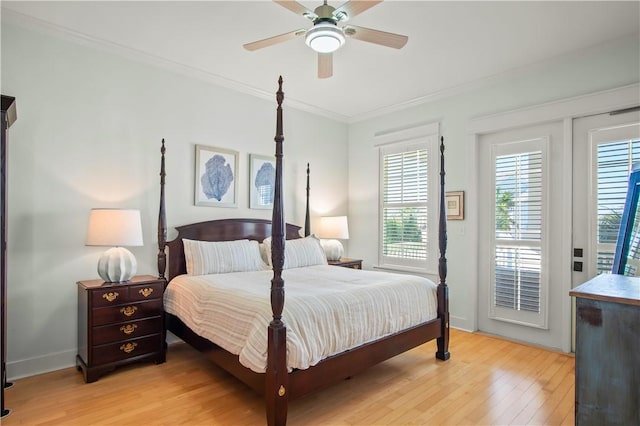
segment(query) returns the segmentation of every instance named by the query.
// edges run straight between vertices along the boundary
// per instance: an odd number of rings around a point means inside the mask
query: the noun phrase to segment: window
[[[380,209],[379,213],[380,229],[379,266],[388,268],[415,269],[435,271],[438,247],[437,226],[438,216],[437,203],[439,192],[437,176],[438,163],[437,134],[395,143],[380,147]]]
[[[628,178],[634,162],[640,161],[640,140],[626,140],[597,144],[597,234],[597,273],[611,273],[619,228],[627,192]]]
[[[547,284],[543,266],[546,257],[545,210],[547,203],[547,191],[545,186],[546,152],[545,138],[535,140],[498,145],[493,146],[494,178],[494,236],[491,287],[490,317],[544,328],[546,321],[545,297]]]

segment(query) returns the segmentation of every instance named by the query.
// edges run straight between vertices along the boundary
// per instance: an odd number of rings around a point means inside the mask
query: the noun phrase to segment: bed
[[[300,227],[284,222],[282,189],[283,131],[282,130],[282,77],[278,81],[276,114],[275,157],[277,159],[272,221],[262,219],[221,219],[177,227],[177,238],[167,242],[165,195],[165,143],[161,149],[158,274],[168,282],[167,296],[180,287],[189,289],[182,299],[191,300],[184,308],[177,307],[178,301],[165,297],[165,328],[206,355],[211,360],[265,397],[267,425],[286,425],[288,402],[352,376],[371,366],[434,339],[437,340],[436,359],[449,360],[449,310],[448,310],[448,289],[446,283],[446,215],[444,206],[444,143],[440,142],[439,283],[431,288],[423,282],[426,279],[407,279],[413,283],[398,284],[399,274],[354,270],[326,265],[314,260],[300,268],[286,267],[296,262],[296,252],[290,250],[305,247],[313,252],[313,237],[309,235],[308,171],[307,171],[307,215],[304,238],[300,236]],[[259,243],[270,248],[271,268],[184,278],[189,268],[193,269],[193,247],[204,247],[208,242],[238,244],[254,253]],[[358,340],[348,336],[350,326],[358,329],[353,333],[362,334],[362,329],[377,328],[366,318],[363,327],[349,316],[343,324],[331,328],[331,336],[315,337],[315,343],[298,343],[305,335],[312,335],[310,322],[322,323],[321,313],[301,313],[310,287],[322,289],[322,295],[313,294],[314,300],[320,300],[321,296],[347,305],[335,308],[323,299],[320,303],[325,311],[330,310],[331,322],[359,310],[352,308],[357,304],[374,306],[374,310],[392,309],[381,317],[403,317],[398,323],[381,326],[373,335],[362,336]],[[246,353],[238,349],[234,341],[216,340],[223,331],[236,325],[236,328],[248,329],[257,342],[246,345],[253,348]],[[198,301],[215,300],[217,302],[195,306],[195,313],[206,310],[219,315],[208,319],[196,319],[188,305]],[[379,279],[391,281],[391,297],[385,295],[373,280]],[[194,289],[216,286],[215,298],[198,295]],[[346,289],[369,297],[369,303],[344,301],[353,297]],[[241,298],[224,303],[223,293],[236,293],[242,282]],[[250,311],[260,318],[257,327],[239,314]],[[346,345],[326,348],[323,342],[331,340],[346,340]],[[385,300],[386,297],[393,298],[405,291],[408,295],[404,302]],[[302,321],[301,315],[316,315],[316,320]],[[409,310],[406,300],[419,302]],[[303,355],[297,356],[298,346],[302,347]],[[288,289],[285,309],[285,287]],[[230,307],[229,313],[221,307]],[[322,347],[315,353],[315,346]],[[321,325],[320,331],[328,329]]]

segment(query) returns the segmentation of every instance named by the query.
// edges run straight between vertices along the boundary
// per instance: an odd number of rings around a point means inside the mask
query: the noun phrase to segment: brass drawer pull
[[[134,306],[127,306],[120,309],[121,314],[122,312],[125,316],[129,317],[133,315],[137,310],[138,308]]]
[[[110,292],[102,295],[102,297],[108,301],[108,302],[112,302],[117,299],[117,298],[119,295],[119,293],[115,292]]]
[[[129,335],[133,333],[138,326],[135,324],[126,324],[128,325],[121,326],[120,329],[124,334]]]
[[[131,343],[123,344],[124,345],[120,346],[120,350],[121,350],[126,353],[130,353],[136,348],[138,344],[134,342],[135,343]]]
[[[139,294],[141,294],[145,298],[150,296],[153,292],[153,288],[144,288],[139,290]]]

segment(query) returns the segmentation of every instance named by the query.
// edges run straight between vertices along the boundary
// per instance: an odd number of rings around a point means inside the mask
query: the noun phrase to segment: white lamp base
[[[99,260],[97,270],[100,277],[106,282],[122,282],[130,280],[135,274],[137,270],[137,262],[134,256],[130,251],[123,247],[115,247],[106,251]]]
[[[324,239],[320,240],[320,241],[326,256],[327,260],[330,261],[338,260],[342,257],[344,253],[344,249],[342,244],[340,241],[333,239],[328,240]]]

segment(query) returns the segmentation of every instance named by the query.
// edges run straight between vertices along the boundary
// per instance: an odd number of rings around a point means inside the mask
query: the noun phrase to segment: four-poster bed
[[[158,229],[159,245],[158,261],[159,277],[171,282],[179,282],[190,267],[185,259],[185,245],[188,258],[193,244],[211,244],[207,242],[235,242],[239,240],[270,241],[272,271],[254,271],[245,274],[272,276],[270,296],[266,293],[265,281],[263,302],[269,306],[270,323],[267,319],[260,328],[266,327],[266,360],[263,370],[254,367],[248,368],[239,355],[226,350],[194,331],[197,325],[188,314],[181,318],[167,311],[174,310],[174,302],[165,297],[166,323],[167,329],[208,356],[213,361],[265,397],[268,425],[282,425],[286,423],[288,401],[299,397],[359,373],[369,367],[431,340],[437,339],[436,359],[448,360],[449,328],[448,293],[446,282],[446,216],[444,202],[444,146],[441,142],[441,169],[439,246],[440,250],[439,269],[440,282],[437,286],[424,278],[403,276],[412,281],[416,292],[432,293],[433,314],[418,312],[413,324],[375,338],[371,338],[338,353],[331,353],[318,362],[312,362],[308,368],[297,368],[288,364],[288,358],[294,358],[294,347],[288,337],[296,338],[300,332],[297,318],[289,316],[300,291],[301,284],[293,279],[297,272],[287,268],[285,261],[296,257],[289,251],[285,260],[285,243],[289,250],[297,244],[313,244],[312,237],[300,238],[300,227],[284,222],[282,184],[283,135],[282,126],[282,104],[284,97],[281,77],[277,93],[276,148],[276,176],[272,220],[248,219],[232,219],[216,220],[177,227],[178,235],[174,240],[166,242],[167,235],[164,189],[165,180],[164,141],[161,151],[161,191]],[[316,280],[315,271],[335,270],[341,285],[350,286],[352,281],[362,281],[377,276],[396,279],[401,275],[367,271],[358,271],[326,266],[326,258],[324,263],[302,270],[303,274],[309,273],[309,280]],[[206,276],[197,277],[199,285],[189,284],[182,286],[191,289],[200,286],[205,287]],[[285,282],[283,274],[288,278],[288,302],[285,310]],[[221,330],[228,326],[219,324],[219,320],[212,320]],[[219,274],[215,279],[225,275],[238,279],[236,274]],[[305,236],[310,231],[307,218]],[[180,285],[169,284],[168,291]],[[409,307],[402,305],[394,308],[402,310]],[[168,263],[165,251],[169,247]],[[308,202],[308,177],[307,173],[307,206]],[[348,274],[365,274],[354,277]],[[404,315],[389,314],[389,317]],[[422,281],[430,282],[431,287]]]

